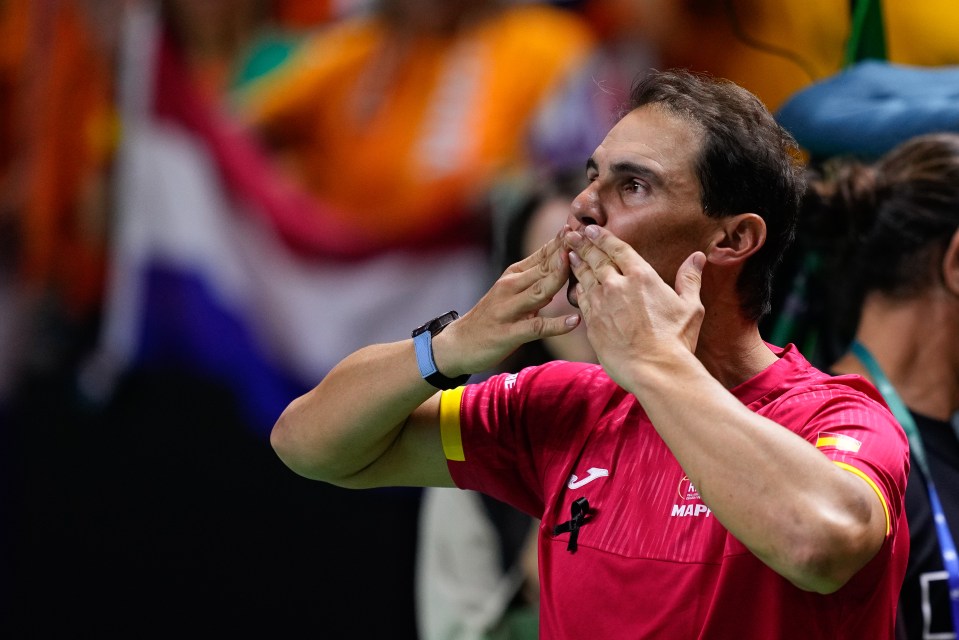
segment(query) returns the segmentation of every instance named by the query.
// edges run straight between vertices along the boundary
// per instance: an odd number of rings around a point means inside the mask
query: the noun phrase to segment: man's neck
[[[948,420],[959,407],[959,319],[956,307],[947,300],[938,300],[932,295],[904,302],[877,298],[868,299],[864,307],[856,337],[870,352],[907,406],[918,413],[935,419]],[[838,373],[856,373],[869,377],[868,373],[855,356],[847,352],[833,365],[832,370]]]
[[[761,336],[756,322],[747,320],[736,314],[729,314],[721,321],[715,316],[711,317],[708,312],[701,330],[696,352],[697,356],[711,374],[726,388],[730,389],[753,377],[777,361],[778,357],[769,349]]]

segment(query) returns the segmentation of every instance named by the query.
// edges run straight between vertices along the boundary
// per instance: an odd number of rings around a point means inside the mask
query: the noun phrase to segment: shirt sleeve
[[[789,397],[779,406],[779,411],[795,418],[797,423],[802,425],[798,432],[838,466],[866,481],[880,498],[886,516],[887,536],[893,533],[903,509],[906,481],[909,469],[908,443],[904,431],[876,391],[861,390],[841,384],[832,385],[826,384]]]
[[[441,434],[451,476],[458,487],[480,491],[537,517],[542,513],[544,472],[547,466],[555,463],[554,456],[566,456],[573,448],[577,425],[588,424],[583,418],[584,406],[573,391],[583,381],[579,374],[594,365],[556,361],[514,373],[497,375],[479,383],[444,392],[441,398]],[[550,446],[561,442],[565,446]]]

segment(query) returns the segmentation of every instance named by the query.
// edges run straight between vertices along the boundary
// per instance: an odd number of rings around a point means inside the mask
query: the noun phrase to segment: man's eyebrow
[[[660,174],[646,166],[627,161],[621,161],[611,164],[610,169],[611,173],[618,174],[636,175],[654,184],[662,184],[662,179]],[[598,164],[592,157],[587,160],[586,165],[587,171],[593,170],[598,172],[599,168]]]
[[[610,169],[613,174],[626,174],[635,175],[655,184],[661,184],[662,180],[660,174],[646,166],[627,161],[622,161],[611,164]]]

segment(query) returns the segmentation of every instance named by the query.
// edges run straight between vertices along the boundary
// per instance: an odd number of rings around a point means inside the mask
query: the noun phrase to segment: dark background
[[[197,628],[237,634],[263,628],[271,638],[304,633],[323,638],[415,638],[413,571],[420,492],[416,489],[346,490],[299,477],[280,463],[266,440],[244,425],[228,392],[183,371],[135,371],[128,374],[107,404],[93,407],[77,393],[73,373],[48,372],[25,377],[11,402],[0,410],[3,482],[2,515],[7,550],[0,565],[6,611],[0,611],[0,637],[68,637],[141,636],[160,630],[176,631],[179,637]]]

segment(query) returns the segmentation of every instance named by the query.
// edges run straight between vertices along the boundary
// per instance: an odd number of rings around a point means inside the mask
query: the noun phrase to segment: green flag
[[[886,42],[882,11],[881,0],[853,0],[852,19],[850,36],[847,42],[845,55],[844,66],[848,66],[857,62],[868,59],[886,60]]]

